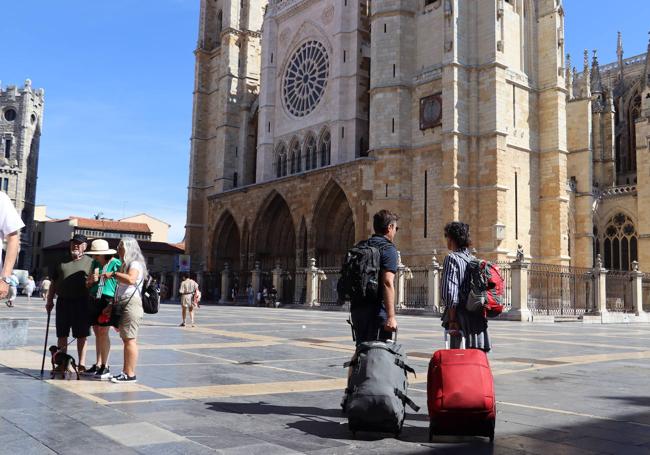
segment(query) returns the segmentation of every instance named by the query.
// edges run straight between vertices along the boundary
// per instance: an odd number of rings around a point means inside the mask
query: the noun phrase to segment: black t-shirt
[[[56,288],[56,294],[61,298],[68,299],[87,298],[89,294],[86,284],[87,277],[92,271],[92,260],[89,255],[84,255],[82,258],[61,263],[54,271],[52,278]]]

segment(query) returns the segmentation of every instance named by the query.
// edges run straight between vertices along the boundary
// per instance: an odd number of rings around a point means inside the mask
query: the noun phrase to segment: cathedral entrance
[[[218,290],[218,294],[230,295],[231,289],[221,290],[221,283],[220,274],[228,263],[231,274],[240,271],[240,234],[239,229],[231,213],[227,211],[220,219],[214,232],[213,245],[213,264],[212,269],[215,273],[214,283],[213,284]]]
[[[335,181],[330,181],[322,193],[316,206],[313,221],[313,228],[317,265],[321,268],[335,267],[340,268],[346,252],[355,243],[355,226],[353,213],[347,198],[340,186]]]
[[[253,249],[255,260],[260,262],[263,271],[271,271],[278,264],[283,271],[294,271],[296,267],[296,233],[289,207],[283,197],[279,193],[274,193],[263,206],[258,215],[253,230]]]

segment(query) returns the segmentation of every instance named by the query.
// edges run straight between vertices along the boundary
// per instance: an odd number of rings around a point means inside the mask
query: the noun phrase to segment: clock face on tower
[[[442,116],[442,102],[440,94],[432,95],[420,99],[420,129],[422,130],[435,127],[441,124]]]
[[[324,94],[329,74],[329,61],[327,52],[324,46],[316,41],[308,41],[298,48],[289,61],[283,80],[283,100],[287,110],[296,117],[303,117],[311,113],[317,106]]]

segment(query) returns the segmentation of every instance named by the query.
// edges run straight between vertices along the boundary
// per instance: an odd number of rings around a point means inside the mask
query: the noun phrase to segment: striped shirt
[[[470,290],[470,280],[466,278],[466,272],[468,264],[472,260],[472,256],[468,249],[464,248],[450,253],[444,260],[441,281],[441,298],[442,304],[446,307],[456,307],[461,302],[465,302],[469,296]]]

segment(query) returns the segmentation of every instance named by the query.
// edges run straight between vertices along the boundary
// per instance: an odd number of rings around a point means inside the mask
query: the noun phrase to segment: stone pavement
[[[495,349],[490,357],[495,376],[498,403],[497,436],[493,447],[483,438],[439,438],[427,443],[426,368],[431,352],[443,346],[438,319],[400,316],[400,337],[418,374],[411,382],[410,394],[423,409],[417,414],[410,413],[400,440],[384,435],[360,433],[353,439],[338,408],[347,375],[341,365],[350,357],[352,349],[345,313],[261,308],[205,306],[198,311],[197,327],[178,328],[180,310],[177,305],[163,305],[160,314],[147,317],[141,333],[137,384],[116,384],[86,380],[38,380],[46,318],[40,301],[28,304],[21,297],[14,308],[0,307],[0,317],[29,317],[30,323],[28,347],[0,351],[0,453],[40,454],[44,453],[177,454],[348,454],[424,454],[429,453],[452,454],[650,454],[650,326],[560,324],[550,325],[494,321],[490,327]],[[113,332],[112,366],[117,374],[122,360],[121,341]],[[49,340],[54,341],[53,322]]]

